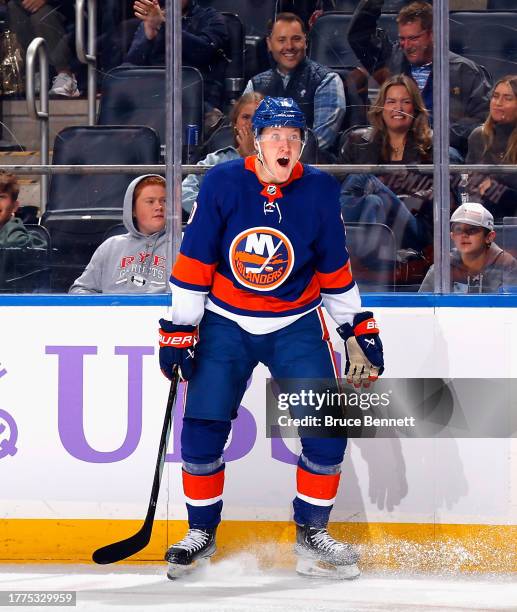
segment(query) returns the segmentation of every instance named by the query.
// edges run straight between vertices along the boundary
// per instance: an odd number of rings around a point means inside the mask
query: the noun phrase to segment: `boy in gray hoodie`
[[[172,263],[167,247],[165,222],[166,196],[166,184],[163,177],[156,175],[145,175],[132,181],[125,194],[123,210],[123,222],[129,233],[108,238],[97,249],[82,275],[76,280],[68,293],[82,294],[103,293],[116,294],[139,293],[165,293],[168,289],[168,281]]]

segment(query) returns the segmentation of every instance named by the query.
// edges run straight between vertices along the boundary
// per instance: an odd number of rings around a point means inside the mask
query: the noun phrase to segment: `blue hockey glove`
[[[159,342],[159,360],[162,373],[170,380],[172,379],[173,366],[178,365],[182,378],[188,380],[192,377],[194,370],[194,347],[197,340],[197,327],[188,325],[176,325],[169,321],[164,319],[160,319]]]
[[[367,387],[381,375],[384,370],[383,347],[379,335],[378,327],[372,312],[365,311],[354,315],[353,325],[346,323],[340,326],[337,330],[339,334],[343,339],[345,344],[346,358],[345,374],[347,382],[352,384],[357,388],[362,386]]]

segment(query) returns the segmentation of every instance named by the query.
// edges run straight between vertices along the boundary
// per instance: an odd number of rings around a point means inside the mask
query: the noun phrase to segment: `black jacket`
[[[450,78],[449,105],[450,129],[450,144],[462,153],[466,153],[468,136],[475,127],[484,121],[488,111],[491,85],[484,71],[471,60],[450,52],[449,56]],[[384,30],[376,28],[385,0],[361,0],[354,13],[348,33],[348,41],[357,57],[368,71],[381,83],[391,75],[403,73],[411,77],[411,67],[398,43],[391,42]],[[432,91],[427,92],[423,91],[428,107],[432,98]]]
[[[472,199],[479,200],[493,215],[497,222],[501,222],[506,217],[517,217],[517,174],[506,174],[494,173],[490,175],[475,173],[471,173],[469,177],[468,189],[469,195],[474,195]],[[505,163],[503,159],[508,147],[508,144],[514,125],[496,124],[495,135],[491,148],[485,152],[486,140],[482,132],[482,126],[477,127],[470,135],[468,143],[468,153],[466,159],[467,164],[500,164]],[[487,177],[491,178],[492,183],[489,189],[481,197],[478,188],[480,183]]]
[[[203,75],[205,100],[211,106],[222,108],[224,90],[224,76],[228,61],[227,56],[229,39],[224,16],[211,7],[201,7],[195,2],[191,2],[186,15],[182,17],[182,65],[198,68]],[[165,27],[161,28],[154,40],[147,40],[142,23],[136,32],[126,57],[124,61],[137,65],[165,65]]]
[[[382,159],[381,152],[381,138],[373,138],[373,127],[364,128],[354,128],[344,134],[339,152],[339,163],[345,164],[372,165],[393,163],[408,164],[432,163],[432,150],[426,155],[421,154],[409,133],[402,160],[398,162],[392,162]],[[379,177],[385,185],[391,189],[396,195],[411,195],[430,190],[432,186],[432,175],[426,175],[415,172],[407,172],[402,169],[400,173],[391,173]]]

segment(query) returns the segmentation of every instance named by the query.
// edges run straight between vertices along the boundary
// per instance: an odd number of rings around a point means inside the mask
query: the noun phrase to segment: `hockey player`
[[[166,551],[171,579],[195,561],[208,558],[216,551],[216,529],[220,521],[225,468],[223,451],[248,380],[255,366],[262,361],[275,379],[313,378],[330,379],[338,377],[321,308],[322,303],[339,326],[337,330],[346,343],[346,379],[359,387],[376,379],[383,369],[382,345],[372,313],[361,311],[359,291],[352,278],[339,205],[339,184],[334,178],[298,161],[304,145],[305,117],[291,98],[264,98],[254,115],[253,126],[257,155],[220,164],[207,173],[184,234],[182,245],[171,275],[172,297],[171,320],[160,320],[160,368],[169,379],[176,365],[188,383],[181,442],[183,484],[190,528],[185,538]],[[347,578],[358,576],[358,555],[350,545],[334,540],[326,529],[338,486],[347,439],[301,437],[302,452],[297,467],[297,494],[293,503],[297,535],[298,573]]]

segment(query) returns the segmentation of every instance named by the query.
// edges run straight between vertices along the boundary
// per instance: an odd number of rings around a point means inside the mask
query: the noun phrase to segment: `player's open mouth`
[[[277,163],[282,167],[287,167],[290,161],[288,157],[281,157],[277,159]]]

